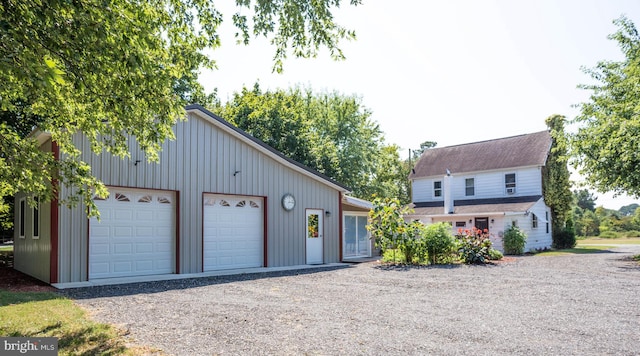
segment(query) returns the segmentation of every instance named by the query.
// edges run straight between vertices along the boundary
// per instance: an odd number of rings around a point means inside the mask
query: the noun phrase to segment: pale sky
[[[338,62],[332,61],[325,50],[315,59],[287,59],[283,74],[271,73],[274,49],[265,40],[255,40],[247,47],[235,44],[230,16],[235,10],[227,4],[219,8],[225,15],[225,23],[220,31],[222,46],[210,54],[217,62],[218,70],[202,72],[201,81],[209,91],[217,87],[220,98],[225,101],[244,86],[250,87],[258,80],[263,89],[287,88],[300,85],[319,91],[332,91],[359,96],[385,134],[386,142],[400,145],[403,157],[425,140],[436,141],[440,147],[546,130],[544,119],[553,114],[561,114],[572,120],[578,112],[571,106],[588,99],[588,92],[575,88],[578,84],[590,82],[590,78],[580,70],[581,66],[592,67],[600,60],[620,60],[622,56],[615,42],[606,38],[617,29],[611,21],[624,14],[640,28],[640,0],[530,0],[526,1],[464,0],[451,1],[367,0],[359,7],[348,6],[344,4],[335,14],[337,23],[356,31],[358,40],[341,44],[347,60]],[[615,198],[598,193],[596,204],[615,209],[637,201],[626,197]]]

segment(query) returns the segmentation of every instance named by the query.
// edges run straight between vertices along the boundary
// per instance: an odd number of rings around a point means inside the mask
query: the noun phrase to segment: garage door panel
[[[155,252],[170,252],[172,249],[172,244],[168,243],[163,243],[157,242],[159,243],[155,243]]]
[[[254,197],[226,196],[209,194],[204,197],[204,227],[203,231],[204,237],[204,270],[211,270],[254,267],[259,267],[263,265],[263,251],[264,235],[262,198]]]
[[[119,255],[125,254],[130,255],[132,252],[132,247],[131,243],[117,243],[113,245],[114,250],[113,251],[114,254]]]
[[[121,208],[113,212],[113,220],[132,220],[133,218],[133,211],[128,209]]]
[[[137,226],[135,229],[135,237],[140,238],[146,238],[153,237],[155,228],[151,227],[146,227]]]
[[[118,273],[130,273],[132,270],[132,261],[116,261],[114,262],[113,263],[113,272]]]
[[[110,245],[107,243],[92,243],[90,247],[90,253],[93,255],[108,255],[110,251]]]
[[[138,191],[131,189],[110,188],[110,195],[108,199],[95,201],[101,213],[101,221],[92,218],[90,222],[89,259],[89,279],[173,273],[175,262],[174,252],[175,240],[175,209],[173,204],[163,204],[158,201],[162,199],[173,202],[173,195],[169,193],[160,191]]]
[[[152,260],[148,260],[144,261],[136,261],[136,271],[141,272],[149,272],[154,270],[154,264]]]
[[[129,226],[115,226],[113,230],[113,236],[116,238],[122,237],[127,238],[134,236],[133,233],[133,227]]]
[[[140,210],[136,212],[136,219],[138,220],[142,220],[153,221],[154,217],[154,211],[150,210]]]

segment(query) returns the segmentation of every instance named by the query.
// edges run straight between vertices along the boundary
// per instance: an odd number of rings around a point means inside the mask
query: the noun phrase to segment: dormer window
[[[511,173],[509,174],[505,174],[505,184],[506,194],[515,194],[516,192],[516,177],[515,173]]]
[[[433,186],[433,196],[436,197],[442,197],[442,181],[434,181]]]

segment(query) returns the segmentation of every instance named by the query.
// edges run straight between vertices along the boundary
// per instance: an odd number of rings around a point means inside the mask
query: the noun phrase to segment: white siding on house
[[[453,173],[453,200],[480,199],[541,195],[542,195],[542,187],[541,172],[539,167],[527,167],[517,169],[487,172]],[[433,196],[433,181],[443,181],[444,174],[442,177],[432,177],[416,179],[412,181],[413,202],[441,201],[442,197],[437,198]],[[513,194],[507,194],[505,187],[505,174],[516,173],[516,192]],[[465,195],[465,179],[474,178],[475,195],[471,196]]]
[[[535,250],[550,248],[552,245],[552,236],[550,216],[550,210],[544,203],[542,199],[530,209],[530,213],[525,219],[528,229],[524,231],[527,235],[527,240],[525,248],[525,252]],[[537,215],[538,225],[537,227],[533,227],[533,214]],[[549,219],[545,216],[548,215]]]
[[[102,179],[107,186],[134,187],[175,191],[178,198],[178,273],[197,273],[203,270],[202,252],[203,246],[203,193],[238,195],[264,196],[267,214],[266,227],[267,244],[266,248],[267,256],[266,266],[305,265],[305,209],[312,208],[332,212],[331,216],[324,217],[324,263],[339,262],[339,214],[340,196],[339,191],[317,177],[286,165],[232,133],[196,113],[188,113],[188,120],[177,122],[175,129],[176,140],[164,143],[159,163],[148,163],[135,142],[130,142],[131,159],[119,159],[105,153],[99,156],[92,154],[88,142],[78,134],[74,141],[82,153],[81,159],[91,165],[93,174]],[[81,208],[71,209],[60,207],[59,283],[87,280],[87,215]],[[296,196],[297,204],[293,211],[285,212],[280,205],[280,199],[286,192]],[[63,187],[62,194],[68,193]]]

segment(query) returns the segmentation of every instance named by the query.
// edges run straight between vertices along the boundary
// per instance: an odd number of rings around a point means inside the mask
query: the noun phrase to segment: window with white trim
[[[474,182],[474,178],[466,178],[465,181],[465,195],[467,196],[471,196],[475,195],[475,189]]]
[[[532,228],[537,228],[538,226],[538,216],[537,218],[536,214],[532,213],[531,216],[532,214]]]
[[[546,224],[546,232],[548,235],[549,231],[549,213],[547,212],[545,212]]]
[[[516,174],[514,173],[508,173],[510,174],[505,174],[505,190],[507,194],[515,194],[516,192]]]
[[[441,197],[442,195],[442,181],[434,181],[433,184],[433,196],[436,197]]]
[[[19,200],[18,225],[19,237],[21,238],[25,238],[25,222],[26,206],[26,202],[25,198],[23,198]]]
[[[39,231],[40,227],[39,214],[40,203],[38,198],[35,198],[35,204],[32,210],[32,226],[33,228],[32,239],[39,239]]]

